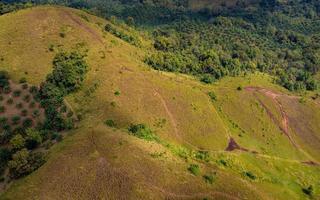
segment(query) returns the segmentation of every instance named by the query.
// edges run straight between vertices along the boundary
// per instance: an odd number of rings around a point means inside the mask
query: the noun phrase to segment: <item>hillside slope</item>
[[[213,85],[203,85],[191,77],[150,70],[143,62],[144,57],[149,50],[147,39],[142,39],[143,47],[137,48],[102,30],[107,21],[77,10],[61,7],[42,6],[23,10],[0,17],[0,68],[7,70],[16,81],[25,76],[30,83],[39,84],[51,70],[51,64],[54,53],[60,49],[69,50],[85,46],[89,50],[87,60],[90,67],[84,86],[79,92],[66,98],[70,105],[83,118],[76,129],[72,130],[64,140],[51,149],[47,163],[31,175],[15,182],[0,198],[7,199],[196,199],[298,199],[309,198],[302,190],[312,185],[314,198],[319,198],[319,184],[320,138],[319,131],[320,114],[318,101],[308,99],[301,104],[300,98],[271,83],[273,78],[263,74],[253,74],[246,77],[226,78]],[[127,129],[130,124],[146,123],[162,141],[145,141],[129,135]],[[200,172],[192,174],[190,168],[191,164],[198,165]],[[103,124],[109,119],[113,120],[116,125],[114,129]],[[210,99],[208,92],[216,93],[216,100]]]

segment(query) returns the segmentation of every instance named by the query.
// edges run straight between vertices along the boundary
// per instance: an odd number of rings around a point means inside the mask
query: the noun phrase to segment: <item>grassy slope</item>
[[[86,43],[89,49],[88,58],[90,69],[83,89],[75,95],[68,97],[68,101],[84,119],[74,131],[64,141],[53,148],[46,164],[36,172],[26,178],[16,182],[2,198],[9,199],[57,198],[62,199],[90,199],[106,197],[110,199],[162,199],[166,197],[173,199],[200,199],[206,197],[221,199],[242,198],[255,199],[285,199],[289,196],[293,199],[307,198],[300,189],[312,183],[318,196],[320,172],[318,167],[303,165],[298,161],[310,159],[293,147],[288,140],[272,122],[255,97],[245,90],[239,91],[235,90],[239,85],[262,86],[281,92],[281,88],[271,84],[270,78],[263,75],[253,75],[249,77],[227,78],[212,86],[205,86],[189,77],[152,71],[141,62],[145,52],[101,31],[105,21],[76,10],[54,7],[38,7],[21,11],[0,17],[0,46],[0,57],[5,58],[0,63],[0,68],[8,70],[16,80],[25,75],[30,83],[39,84],[49,71],[54,53],[47,50],[50,45],[64,49],[75,48],[77,43],[82,42]],[[210,151],[211,159],[209,163],[204,163],[193,160],[191,155],[186,161],[178,157],[176,150],[165,146],[140,140],[128,135],[125,129],[130,123],[145,123],[151,126],[161,138],[177,146],[184,146],[190,149],[205,149]],[[200,176],[193,176],[186,170],[189,164],[196,162],[201,166],[201,174],[217,172],[217,179],[213,185],[206,184]],[[230,135],[243,147],[262,153],[256,155],[238,152],[224,152]],[[280,111],[268,97],[258,94],[260,98],[276,117],[281,121]],[[107,119],[114,119],[118,129],[108,128],[102,124]],[[215,91],[219,100],[213,104],[206,93],[210,91]],[[244,171],[252,171],[258,178],[253,181],[243,176]],[[309,148],[309,144],[299,140],[301,146]],[[160,126],[158,122],[165,118],[164,126]],[[149,155],[165,152],[161,157]],[[65,38],[58,36],[62,31],[66,34]],[[119,96],[114,95],[114,91],[121,91]],[[227,162],[226,166],[221,164],[221,159]],[[312,149],[314,155],[320,151]],[[93,93],[87,92],[94,89]]]

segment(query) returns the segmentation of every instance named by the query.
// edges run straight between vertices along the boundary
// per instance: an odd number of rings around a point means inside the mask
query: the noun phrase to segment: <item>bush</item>
[[[197,176],[200,174],[200,167],[196,164],[190,164],[189,168],[188,166],[188,171],[194,175]]]
[[[23,84],[22,85],[22,89],[24,90],[28,89],[28,85],[29,84],[25,83]]]
[[[248,171],[247,171],[243,173],[245,174],[244,175],[253,180],[257,179],[256,178],[256,177],[252,172]]]
[[[115,91],[114,95],[117,96],[121,95],[120,94],[120,91]]]
[[[31,98],[32,97],[28,94],[24,96],[23,99],[25,102],[29,102]]]
[[[32,126],[33,124],[33,120],[29,118],[26,118],[25,120],[24,118],[23,125],[24,128],[28,128]]]
[[[152,133],[151,129],[144,124],[138,124],[134,125],[130,125],[130,127],[128,129],[129,132],[133,135],[141,139],[143,139],[149,141],[159,141],[159,139]]]
[[[35,148],[42,143],[43,139],[41,133],[38,131],[34,129],[28,128],[26,131],[26,145],[28,149],[33,149]]]
[[[10,79],[8,72],[4,71],[0,71],[0,88],[3,88],[9,85],[9,77]]]
[[[4,113],[5,111],[5,107],[4,106],[0,106],[0,113]]]
[[[104,122],[107,126],[111,127],[115,127],[116,126],[115,122],[111,119],[109,119]]]
[[[8,85],[7,85],[3,87],[3,90],[5,94],[9,94],[11,91],[11,87]]]
[[[15,97],[19,97],[21,94],[21,90],[16,90],[14,91],[13,92],[13,96]]]
[[[13,100],[14,99],[10,98],[7,100],[7,104],[11,105],[12,103],[13,105]]]
[[[38,88],[36,86],[32,86],[29,88],[29,92],[34,95],[36,95],[38,92]]]
[[[37,108],[36,110],[34,110],[32,114],[34,118],[35,117],[39,117],[40,116],[40,112]]]
[[[21,117],[17,115],[15,117],[14,115],[11,119],[12,123],[15,125],[19,124],[19,123],[21,119]]]
[[[0,97],[0,102],[4,100],[4,98],[1,94]]]
[[[40,166],[44,164],[45,160],[44,158],[44,154],[40,152],[32,153],[31,153],[26,149],[22,149],[14,154],[12,157],[12,160],[8,162],[9,171],[10,173],[10,177],[16,179],[25,176],[29,174],[40,167]]]
[[[241,91],[243,89],[242,86],[238,86],[237,89],[239,91]]]
[[[27,117],[28,111],[25,109],[24,109],[21,111],[21,115],[25,117],[26,115]]]
[[[213,174],[215,175],[208,174],[210,175],[204,175],[203,177],[206,183],[211,184],[213,184],[215,177],[216,173]]]
[[[313,187],[311,184],[310,186],[306,188],[302,188],[303,193],[309,196],[312,196],[313,192]]]
[[[18,134],[14,136],[10,141],[10,143],[14,149],[19,150],[17,149],[22,149],[25,145],[25,140],[22,135]]]
[[[20,84],[23,84],[27,82],[26,78],[24,77],[22,77],[19,81]]]
[[[7,124],[8,120],[8,118],[6,117],[0,117],[0,127],[2,127]]]
[[[211,91],[211,92],[208,93],[209,97],[210,97],[211,101],[216,101],[217,99],[217,97],[215,93]]]
[[[7,163],[11,156],[11,154],[10,150],[6,148],[0,147],[0,176],[3,175],[4,172],[6,167]]]
[[[204,83],[209,84],[213,83],[215,80],[215,79],[212,75],[208,74],[204,74],[201,78],[200,81]]]

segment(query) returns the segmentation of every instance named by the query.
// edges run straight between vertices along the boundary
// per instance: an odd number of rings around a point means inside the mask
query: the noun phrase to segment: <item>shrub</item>
[[[11,154],[10,150],[6,148],[0,147],[0,175],[3,175],[4,172],[6,167],[7,163],[11,156]]]
[[[2,144],[7,145],[12,136],[12,132],[9,130],[5,129],[1,132],[0,133],[0,144]]]
[[[70,130],[70,129],[74,128],[74,123],[73,119],[70,118],[65,120],[65,126],[64,124],[65,128],[66,129]]]
[[[196,164],[190,164],[189,168],[188,166],[188,171],[194,175],[197,176],[200,174],[200,167]]]
[[[256,177],[252,172],[248,171],[247,171],[243,173],[245,174],[244,175],[253,180],[257,179],[256,178]]]
[[[206,151],[198,151],[195,156],[196,158],[203,161],[208,162],[210,161],[210,157],[208,152]]]
[[[29,88],[29,92],[34,95],[36,95],[38,92],[38,88],[36,86],[32,86]]]
[[[215,172],[213,176],[212,174],[204,175],[203,177],[206,183],[211,184],[213,184],[215,177],[216,173]]]
[[[114,95],[117,96],[121,95],[120,94],[120,91],[115,91]]]
[[[38,131],[34,129],[28,128],[26,131],[26,145],[28,149],[33,149],[37,147],[38,145],[42,143],[43,139],[39,131]]]
[[[116,126],[115,122],[111,119],[109,119],[104,122],[107,126],[111,127],[115,127]]]
[[[16,108],[19,109],[23,108],[23,104],[22,103],[18,103],[17,105],[16,103]]]
[[[215,79],[212,75],[208,74],[204,74],[201,78],[200,81],[204,83],[209,84],[213,83],[215,80]]]
[[[44,154],[40,152],[32,153],[31,153],[26,149],[22,149],[14,154],[12,157],[12,160],[8,162],[9,171],[10,173],[10,177],[16,179],[25,176],[29,174],[40,167],[40,166],[44,164],[45,160],[44,158]]]
[[[14,149],[17,149],[15,150],[23,148],[25,144],[25,140],[22,135],[18,134],[14,136],[10,141],[10,143]]]
[[[60,32],[59,35],[61,38],[65,38],[66,34],[64,32]]]
[[[237,89],[239,91],[241,91],[243,89],[242,86],[238,86]]]
[[[33,111],[32,115],[35,117],[39,117],[40,115],[40,111],[37,109]]]
[[[4,100],[4,98],[1,94],[0,97],[0,102]]]
[[[27,117],[28,111],[25,109],[24,109],[21,111],[21,115],[25,117],[26,115]]]
[[[309,196],[312,196],[313,192],[313,187],[311,184],[310,186],[306,188],[302,188],[303,193]]]
[[[0,113],[4,113],[5,111],[5,107],[4,106],[0,106]]]
[[[17,115],[15,116],[13,116],[11,120],[12,120],[12,122],[14,125],[19,124],[19,123],[21,119],[21,117]]]
[[[25,120],[24,118],[23,125],[24,128],[28,128],[32,126],[33,124],[33,120],[29,118],[26,118]]]
[[[13,105],[13,100],[14,99],[10,98],[7,100],[7,104],[11,105],[12,103]]]
[[[25,102],[29,102],[31,98],[32,97],[28,94],[24,96],[23,99]]]
[[[24,90],[28,89],[28,85],[29,84],[25,83],[23,84],[22,85],[22,89]]]
[[[133,125],[132,123],[128,129],[129,132],[133,135],[141,139],[143,139],[149,141],[159,141],[159,139],[152,133],[151,129],[144,124],[139,124]]]
[[[26,78],[24,77],[22,77],[19,81],[20,84],[23,84],[27,82]]]
[[[21,94],[21,90],[16,90],[14,91],[13,92],[13,96],[15,97],[19,97]]]
[[[3,87],[3,90],[5,94],[9,94],[11,91],[11,87],[8,85],[7,85]]]
[[[0,117],[0,127],[2,127],[7,124],[8,120],[8,118],[6,117]]]
[[[210,97],[211,101],[216,101],[217,99],[217,97],[215,93],[211,91],[211,92],[208,93],[209,97]]]
[[[0,88],[3,88],[9,85],[9,77],[10,79],[8,72],[4,71],[0,71]]]

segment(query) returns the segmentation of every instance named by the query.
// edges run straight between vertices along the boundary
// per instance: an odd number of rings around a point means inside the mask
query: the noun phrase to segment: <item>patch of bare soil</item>
[[[225,151],[229,151],[230,152],[236,150],[247,152],[248,152],[252,153],[257,154],[258,152],[251,150],[250,150],[246,148],[241,147],[232,137],[230,137],[228,145],[226,149],[225,150]]]
[[[253,92],[255,96],[261,105],[266,111],[269,116],[272,120],[288,138],[293,146],[297,148],[297,145],[293,139],[290,133],[289,128],[289,118],[282,105],[278,98],[281,97],[286,97],[292,99],[299,99],[299,97],[282,94],[274,92],[270,90],[264,88],[254,87],[246,87],[245,89],[250,92]],[[264,94],[266,96],[270,97],[278,107],[281,113],[282,122],[279,122],[267,106],[259,99],[257,95],[255,95],[256,92]]]

